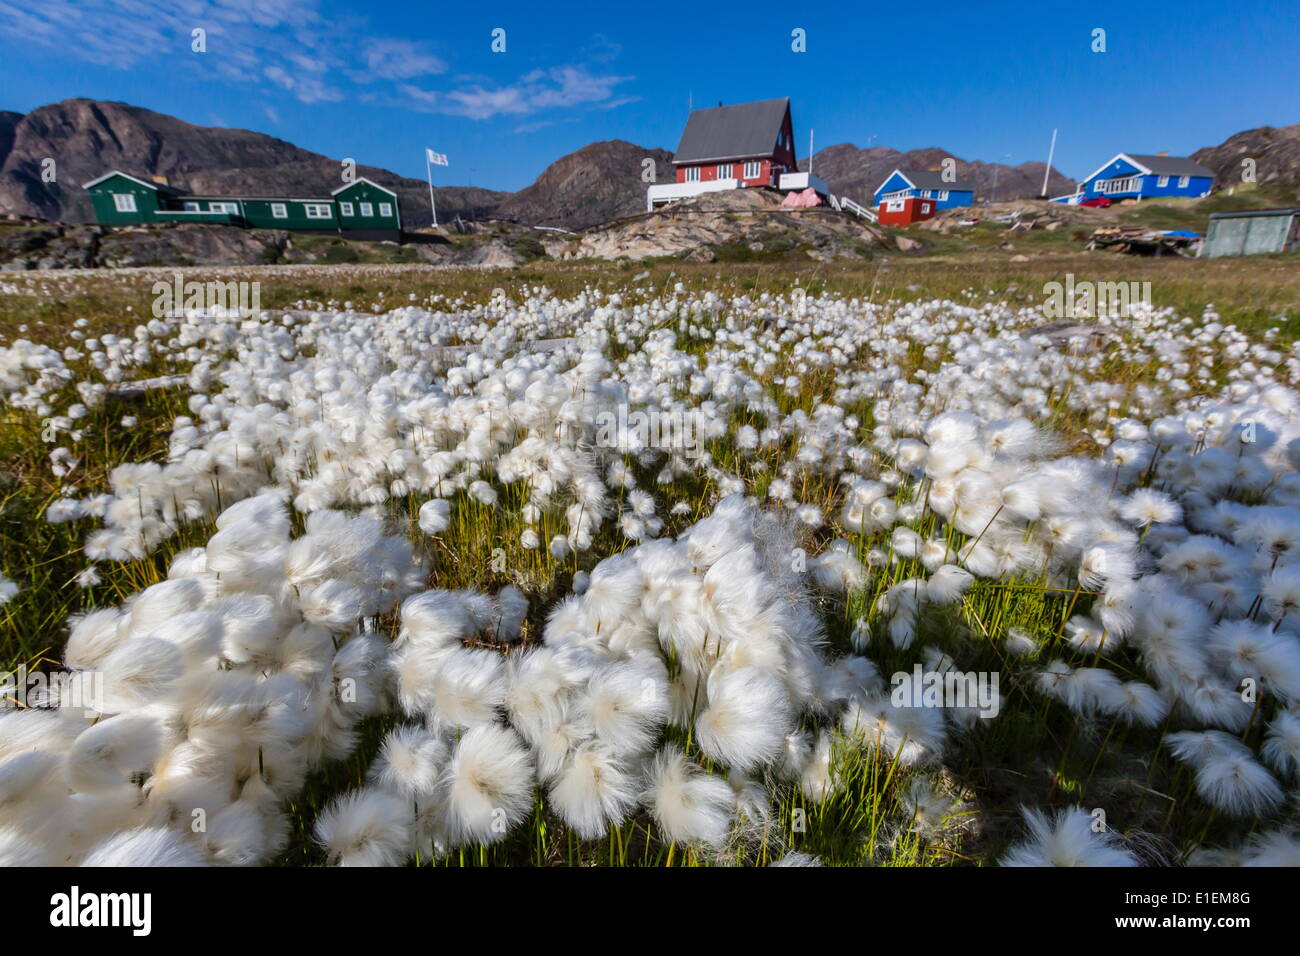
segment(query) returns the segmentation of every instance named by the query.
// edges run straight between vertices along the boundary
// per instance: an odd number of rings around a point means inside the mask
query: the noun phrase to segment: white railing
[[[842,210],[851,212],[873,223],[878,223],[878,217],[876,212],[859,204],[846,196],[841,196],[838,200],[839,206]]]

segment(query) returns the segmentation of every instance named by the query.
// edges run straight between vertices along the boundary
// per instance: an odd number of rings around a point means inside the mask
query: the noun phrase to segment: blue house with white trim
[[[883,201],[897,199],[919,198],[935,200],[937,210],[941,210],[972,205],[973,199],[973,187],[961,182],[944,180],[942,173],[935,171],[904,171],[896,168],[877,189],[874,194],[874,205],[878,206]]]
[[[1214,172],[1186,157],[1119,153],[1080,183],[1075,193],[1051,200],[1058,203],[1075,204],[1100,197],[1116,200],[1173,197],[1203,197],[1209,193],[1213,184]]]

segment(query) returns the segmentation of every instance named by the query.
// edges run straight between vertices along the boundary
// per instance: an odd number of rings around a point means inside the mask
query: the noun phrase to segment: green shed
[[[1295,251],[1300,251],[1300,207],[1221,212],[1211,213],[1207,236],[1201,255],[1206,258]]]

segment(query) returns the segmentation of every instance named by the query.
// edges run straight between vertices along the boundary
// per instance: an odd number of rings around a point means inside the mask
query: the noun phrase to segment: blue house
[[[936,202],[936,210],[940,210],[971,205],[973,200],[973,187],[961,182],[944,180],[943,174],[937,171],[906,171],[895,169],[878,188],[874,194],[874,203],[877,207],[882,201],[913,198],[931,199]]]
[[[1101,197],[1114,200],[1171,197],[1202,197],[1209,193],[1213,184],[1214,172],[1186,157],[1120,153],[1080,183],[1075,193],[1055,198],[1053,202],[1075,204]]]

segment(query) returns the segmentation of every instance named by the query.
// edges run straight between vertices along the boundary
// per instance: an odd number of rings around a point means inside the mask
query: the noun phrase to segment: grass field
[[[877,407],[892,380],[918,382],[921,417],[972,407],[982,422],[1025,415],[1053,439],[1016,467],[1023,478],[1058,454],[1105,462],[1119,421],[1184,413],[1231,382],[1246,359],[1264,376],[1295,386],[1286,360],[1300,314],[1296,256],[1207,261],[1084,254],[1059,231],[1011,238],[979,228],[969,239],[938,238],[924,257],[891,252],[857,264],[535,264],[513,271],[438,270],[390,263],[184,271],[187,278],[260,281],[262,308],[378,314],[413,305],[448,316],[445,342],[485,349],[483,329],[509,322],[553,336],[574,335],[580,347],[597,346],[626,380],[652,371],[678,400],[695,403],[689,377],[732,366],[758,389],[745,401],[719,399],[705,464],[657,479],[660,463],[625,457],[633,485],[611,485],[601,498],[610,514],[631,515],[631,487],[648,490],[669,541],[709,515],[728,490],[742,490],[782,515],[782,533],[814,562],[842,540],[864,573],[799,592],[820,623],[831,663],[864,654],[880,675],[910,672],[911,666],[1000,674],[1001,714],[988,722],[953,716],[937,739],[912,752],[926,728],[902,732],[902,743],[868,745],[813,704],[797,705],[789,736],[808,735],[802,777],[769,753],[752,773],[728,773],[726,742],[710,742],[697,718],[667,721],[656,739],[733,793],[723,839],[697,838],[664,807],[666,784],[586,838],[551,782],[511,809],[509,833],[450,840],[436,823],[428,836],[416,797],[411,844],[356,834],[393,809],[380,804],[338,812],[325,847],[312,830],[341,793],[374,791],[373,769],[386,733],[415,716],[395,706],[357,717],[348,752],[293,767],[303,784],[257,803],[261,830],[199,842],[220,862],[413,862],[423,865],[614,865],[769,864],[795,851],[835,865],[992,865],[1025,837],[1021,808],[1105,810],[1105,836],[1077,837],[1079,858],[1116,845],[1141,864],[1181,864],[1213,847],[1244,848],[1261,839],[1295,839],[1295,779],[1280,771],[1290,804],[1210,801],[1165,738],[1218,725],[1255,750],[1294,700],[1273,684],[1241,724],[1186,710],[1173,686],[1169,716],[1146,724],[1042,690],[1053,660],[1135,681],[1152,680],[1151,650],[1137,638],[1080,644],[1075,627],[1119,585],[1104,573],[1091,581],[1049,546],[1039,562],[976,577],[955,599],[927,603],[900,640],[900,589],[936,570],[898,543],[904,525],[954,561],[985,538],[1039,542],[1049,518],[1011,522],[1000,504],[977,527],[929,503],[939,474],[905,469],[896,440],[910,433]],[[75,383],[113,384],[87,357],[87,339],[126,335],[149,321],[159,271],[0,277],[0,350],[23,339],[64,351],[75,376],[24,404],[14,388],[0,412],[0,570],[20,588],[0,609],[0,668],[60,666],[70,620],[93,609],[119,606],[167,578],[174,561],[213,538],[222,495],[137,556],[101,558],[87,584],[86,538],[103,524],[97,516],[50,524],[46,511],[61,499],[121,491],[109,477],[121,464],[169,461],[178,417],[196,415],[184,385],[82,403]],[[547,550],[554,536],[583,537],[558,505],[527,521],[531,484],[499,475],[502,460],[491,457],[438,495],[404,480],[376,500],[338,500],[348,514],[383,514],[386,532],[409,540],[425,587],[491,593],[513,585],[529,600],[517,641],[466,637],[466,647],[514,660],[554,641],[546,617],[601,560],[638,546],[619,521],[599,523],[582,549]],[[1043,397],[1028,399],[991,381],[985,395],[970,384],[988,371],[956,348],[1051,324],[1031,311],[1069,273],[1077,280],[1151,282],[1154,328],[1111,324],[1108,344],[1073,358],[1050,349],[993,365]],[[221,344],[176,345],[177,326],[136,338],[143,348],[110,361],[127,380],[189,372],[199,357],[228,368],[247,344],[296,367],[335,361],[343,374],[366,358],[398,369],[406,353],[399,324],[349,319],[374,334],[350,340],[346,325],[298,318],[278,345],[252,327]],[[1154,469],[1110,468],[1099,501],[1069,503],[1116,526],[1120,497],[1140,487],[1160,488],[1194,511],[1199,487]],[[845,517],[853,486],[886,477],[899,518],[859,526]],[[122,826],[171,824],[183,801],[158,808],[141,767],[121,787],[144,788],[143,808],[124,813]],[[323,458],[290,475],[263,449],[262,482],[300,490]],[[1171,387],[1162,335],[1196,358],[1185,390]],[[660,372],[647,355],[663,330],[676,330],[678,373]],[[446,494],[450,523],[435,535],[420,530],[423,501]],[[1142,528],[1121,540],[1147,575],[1160,556]],[[393,603],[369,615],[365,629],[393,638],[406,623]],[[1264,504],[1277,479],[1260,490],[1221,488],[1212,494],[1250,508]],[[457,360],[430,359],[426,339],[410,337],[410,354],[433,362],[432,381],[443,383]],[[593,306],[615,292],[620,319],[607,329],[590,319]],[[687,681],[693,667],[665,649],[667,681]],[[495,457],[523,437],[490,425]],[[739,440],[744,427],[780,432],[755,448]],[[765,569],[754,586],[789,587],[783,569]],[[270,776],[259,747],[240,777]],[[1240,331],[1200,336],[1195,330],[1215,319]],[[823,356],[842,350],[842,365],[809,359],[808,348]],[[242,498],[256,486],[236,459]],[[303,514],[294,512],[288,534],[306,536]],[[967,376],[940,388],[945,364]],[[1296,640],[1284,611],[1273,631]],[[522,533],[535,526],[543,546],[528,547]],[[456,429],[431,442],[459,448]],[[803,324],[807,302],[826,324]],[[797,517],[805,506],[825,517],[813,523]],[[720,328],[737,336],[734,349],[714,335]],[[447,739],[464,748],[464,726]],[[878,427],[895,442],[873,442]],[[485,478],[492,495],[469,486]],[[71,840],[69,859],[87,850]]]

